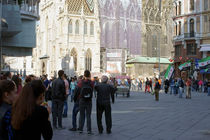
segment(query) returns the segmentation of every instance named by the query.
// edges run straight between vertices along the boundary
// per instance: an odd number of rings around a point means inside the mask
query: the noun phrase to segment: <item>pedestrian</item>
[[[71,83],[70,82],[71,95],[71,102],[73,102],[74,96],[74,91],[77,84],[76,78],[73,77]]]
[[[145,93],[148,92],[150,93],[150,82],[148,78],[146,78],[145,87]]]
[[[175,83],[174,90],[175,91],[174,93],[175,97],[178,93],[179,87],[178,79],[175,79]]]
[[[186,93],[186,99],[191,99],[191,83],[192,85],[191,77],[189,77],[186,83],[187,90]]]
[[[199,87],[199,92],[200,92],[204,91],[202,89],[203,85],[203,81],[201,79],[198,83]]]
[[[208,86],[208,96],[210,96],[210,79],[208,79],[207,88]]]
[[[153,85],[152,79],[151,77],[149,83],[150,81],[150,86],[149,84],[151,91],[152,92],[153,92],[152,83]]]
[[[98,84],[95,88],[97,92],[96,111],[97,109],[97,122],[99,134],[103,134],[102,117],[104,111],[105,113],[106,128],[107,134],[109,134],[111,133],[112,124],[111,109],[110,97],[111,99],[112,97],[112,103],[114,103],[114,96],[115,88],[111,85],[107,84],[108,80],[108,77],[106,76],[102,76],[102,83]]]
[[[52,105],[53,109],[52,107],[53,124],[53,128],[56,129],[60,129],[58,130],[65,129],[62,125],[62,116],[64,104],[64,102],[66,99],[66,90],[64,80],[64,72],[63,70],[59,70],[58,73],[59,78],[57,78],[57,79],[53,81],[52,86]],[[58,128],[57,125],[57,119],[58,121]]]
[[[184,86],[184,82],[182,78],[180,78],[178,84],[179,82],[179,89],[178,94],[179,92],[179,98],[183,98],[182,97]]]
[[[44,102],[44,97],[45,87],[42,82],[41,80],[34,80],[30,83],[29,83],[24,86],[22,91],[17,100],[13,105],[11,113],[11,124],[13,129],[14,139],[21,140],[41,140],[41,136],[45,140],[51,140],[53,135],[52,129],[49,116],[50,112],[50,109],[46,103],[42,103]]]
[[[73,127],[68,130],[71,131],[77,131],[77,115],[79,111],[79,103],[80,99],[81,95],[80,97],[80,92],[81,92],[79,87],[77,86],[76,85],[74,92],[74,105],[72,113],[72,125]],[[80,76],[78,80],[80,80],[78,82],[80,83],[82,81],[83,77],[84,76]]]
[[[80,115],[79,128],[79,132],[82,133],[83,133],[83,129],[85,120],[86,117],[87,128],[88,134],[92,134],[91,123],[92,104],[92,100],[94,84],[95,83],[90,80],[91,79],[91,75],[89,70],[85,70],[84,75],[84,80],[82,80],[79,84],[78,82],[78,87],[79,87],[81,92],[80,93],[80,98],[79,105]]]
[[[17,89],[17,94],[19,95],[22,89],[22,82],[18,75],[13,75],[12,80],[12,82],[13,80],[16,85]]]
[[[170,81],[170,85],[169,83],[170,87],[170,94],[174,94],[174,87],[175,85],[173,77]]]
[[[11,81],[7,80],[1,80],[0,83],[0,140],[6,140],[8,136],[6,129],[3,128],[3,118],[4,118],[6,113],[11,107],[11,106],[14,102],[17,97],[17,93],[15,92],[17,92],[15,83]]]
[[[169,80],[167,78],[164,83],[165,85],[165,93],[167,94],[168,93],[169,85]]]
[[[158,79],[156,77],[155,82],[155,88],[154,86],[155,92],[155,100],[158,101],[159,101],[159,92],[161,88],[161,84],[160,86]]]
[[[66,94],[66,98],[64,102],[64,106],[63,117],[66,118],[68,113],[68,102],[69,88],[69,83],[67,79],[67,75],[65,74],[64,73],[64,78],[65,88]]]

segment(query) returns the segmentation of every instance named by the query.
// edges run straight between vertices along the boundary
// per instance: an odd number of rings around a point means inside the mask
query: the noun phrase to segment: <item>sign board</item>
[[[121,62],[117,61],[115,62],[111,61],[107,61],[107,72],[110,73],[121,73],[122,71],[122,69]]]

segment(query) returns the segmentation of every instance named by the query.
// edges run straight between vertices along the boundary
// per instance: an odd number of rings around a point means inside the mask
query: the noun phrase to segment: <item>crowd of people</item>
[[[79,131],[79,133],[83,133],[84,125],[86,120],[88,134],[92,134],[91,120],[92,108],[92,99],[95,95],[96,100],[97,122],[99,134],[102,134],[104,130],[102,123],[102,116],[105,111],[106,131],[110,135],[112,126],[111,103],[115,102],[114,94],[119,86],[126,86],[133,91],[141,91],[147,93],[155,94],[155,100],[159,102],[159,94],[160,90],[170,94],[179,95],[179,98],[182,98],[184,92],[186,92],[186,98],[191,100],[191,91],[203,92],[207,92],[210,97],[210,79],[204,81],[200,80],[195,80],[190,77],[186,80],[181,79],[183,78],[162,80],[157,78],[133,79],[126,78],[124,79],[109,78],[106,76],[102,76],[99,80],[98,76],[91,80],[91,74],[89,70],[84,71],[84,75],[68,78],[62,69],[58,73],[58,78],[52,78],[48,81],[48,75],[43,75],[39,77],[32,75],[24,77],[21,75],[13,75],[9,72],[7,72],[3,75],[1,75],[0,79],[0,140],[27,140],[25,139],[37,140],[42,138],[49,140],[53,138],[53,130],[60,130],[65,129],[62,122],[62,119],[68,117],[68,96],[70,101],[74,103],[72,111],[72,126],[68,131]],[[50,119],[51,113],[52,115],[52,119]],[[79,123],[76,122],[79,118]],[[47,104],[51,102],[51,105]]]
[[[100,82],[96,77],[92,81],[90,71],[86,70],[83,76],[68,78],[62,69],[58,73],[58,78],[52,78],[48,81],[48,75],[44,75],[39,77],[32,75],[27,76],[23,79],[21,75],[14,75],[12,76],[10,72],[5,73],[1,78],[0,83],[0,140],[38,140],[42,137],[46,140],[52,139],[54,129],[60,130],[65,129],[62,122],[62,118],[67,117],[68,105],[68,97],[71,96],[71,102],[74,102],[72,113],[72,128],[69,128],[70,131],[79,131],[79,133],[83,133],[84,124],[86,120],[88,134],[92,134],[91,120],[92,106],[92,99],[95,91],[98,130],[99,134],[103,134],[102,116],[105,111],[106,130],[107,134],[111,133],[112,124],[111,109],[111,102],[114,103],[114,94],[116,90],[114,83],[114,79],[110,80],[107,76],[101,76]],[[77,125],[77,118],[79,118],[79,122]],[[51,101],[51,105],[47,104]],[[52,112],[52,120],[50,118]]]

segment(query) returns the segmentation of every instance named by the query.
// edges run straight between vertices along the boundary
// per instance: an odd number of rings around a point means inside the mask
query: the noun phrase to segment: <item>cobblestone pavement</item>
[[[112,113],[113,123],[112,134],[109,135],[105,133],[101,135],[98,134],[96,120],[96,113],[95,98],[93,104],[92,123],[93,135],[87,135],[86,131],[83,131],[86,133],[80,134],[77,132],[71,132],[66,129],[72,127],[71,123],[71,115],[73,104],[70,104],[68,118],[63,119],[63,125],[67,128],[64,130],[55,130],[53,140],[84,140],[88,139],[95,140],[103,140],[107,139],[112,140],[210,140],[210,98],[203,93],[192,93],[192,100],[183,98],[181,99],[177,96],[165,94],[160,94],[160,101],[158,102],[155,101],[153,96],[149,94],[132,92],[130,98],[119,96],[116,100],[115,104],[112,105]]]

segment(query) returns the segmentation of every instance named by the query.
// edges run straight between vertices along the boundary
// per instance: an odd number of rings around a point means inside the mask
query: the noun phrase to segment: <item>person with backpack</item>
[[[97,109],[97,122],[99,134],[103,134],[102,117],[104,111],[105,113],[106,128],[107,134],[109,134],[111,133],[112,124],[111,109],[110,97],[111,99],[112,97],[112,103],[114,103],[114,96],[115,88],[111,85],[107,83],[108,81],[108,77],[106,76],[102,76],[102,80],[101,78],[102,83],[98,84],[95,88],[97,92],[96,111]]]
[[[64,102],[66,99],[66,90],[64,80],[64,72],[63,70],[59,70],[58,73],[59,78],[57,78],[57,79],[53,81],[52,86],[52,105],[53,109],[52,107],[53,124],[53,128],[56,129],[60,129],[58,130],[65,129],[62,125],[62,116],[64,104]],[[57,125],[57,119],[58,121],[58,128]]]
[[[179,95],[179,98],[182,98],[182,96],[184,88],[184,82],[182,78],[180,78],[178,84],[179,82],[179,93],[178,91]]]
[[[157,77],[155,80],[155,88],[154,86],[155,92],[155,100],[158,101],[159,101],[159,92],[161,88],[161,84],[160,86],[159,82]]]
[[[0,140],[6,140],[8,136],[8,134],[6,128],[2,127],[5,125],[3,125],[3,121],[6,115],[6,113],[10,108],[11,110],[11,106],[14,102],[18,95],[17,93],[17,89],[15,83],[10,80],[1,80],[0,83]]]
[[[82,80],[79,84],[78,82],[78,87],[80,90],[80,94],[79,107],[80,113],[79,128],[79,132],[82,133],[83,133],[83,129],[85,120],[86,117],[87,128],[88,134],[92,134],[91,124],[91,120],[92,104],[92,100],[94,84],[95,83],[90,80],[91,79],[91,75],[89,70],[85,70],[84,75],[84,80]]]

